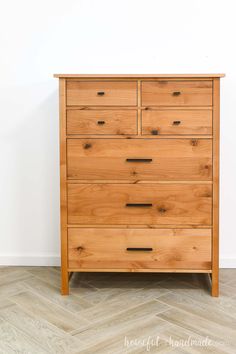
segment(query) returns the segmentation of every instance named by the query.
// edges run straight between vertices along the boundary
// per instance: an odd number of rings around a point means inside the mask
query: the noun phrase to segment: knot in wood
[[[75,248],[79,251],[82,251],[83,249],[83,247],[81,246],[79,246]]]
[[[92,147],[92,144],[88,143],[87,143],[85,144],[84,145],[84,149],[88,149]]]
[[[163,207],[161,207],[158,209],[160,213],[165,213],[167,210]]]
[[[197,146],[198,145],[198,141],[196,140],[191,140],[191,145],[193,146]]]

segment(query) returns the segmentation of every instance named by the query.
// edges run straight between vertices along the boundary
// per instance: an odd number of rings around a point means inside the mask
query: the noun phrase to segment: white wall
[[[236,237],[235,233],[236,189],[236,59],[235,39],[236,28],[234,0],[161,0],[43,0],[39,1],[25,0],[1,1],[0,24],[0,117],[1,121],[0,136],[0,201],[1,205],[0,218],[0,264],[57,264],[59,260],[59,185],[58,108],[57,80],[52,78],[53,73],[205,73],[224,72],[228,75],[222,82],[221,169],[221,266],[236,266]]]

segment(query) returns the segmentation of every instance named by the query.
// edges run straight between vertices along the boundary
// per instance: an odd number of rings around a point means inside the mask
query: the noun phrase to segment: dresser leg
[[[65,270],[61,269],[61,294],[64,295],[69,295],[69,274],[67,270]]]
[[[218,270],[216,270],[212,272],[211,281],[212,279],[211,284],[212,286],[211,291],[211,295],[214,297],[218,297],[219,295],[219,279]]]

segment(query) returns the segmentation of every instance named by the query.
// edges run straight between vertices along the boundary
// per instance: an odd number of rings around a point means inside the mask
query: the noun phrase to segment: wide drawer
[[[207,269],[211,269],[211,229],[110,229],[100,229],[88,228],[84,229],[72,228],[68,228],[68,264],[71,269],[87,269],[91,268],[98,269],[168,269],[195,269],[199,270]]]
[[[67,139],[67,173],[69,179],[94,180],[130,180],[134,181],[147,180],[211,180],[212,176],[212,139],[119,139]]]
[[[146,81],[142,82],[142,105],[147,106],[161,106],[165,105],[170,106],[212,106],[212,81],[208,80],[202,81]]]
[[[208,184],[180,184],[174,183],[160,184],[156,183],[148,184],[68,184],[68,224],[105,224],[110,225],[114,224],[149,225],[153,224],[164,225],[170,224],[179,225],[211,225],[212,195],[212,186]]]
[[[212,110],[174,110],[176,109],[168,110],[155,110],[150,109],[142,111],[142,135],[188,135],[212,134]]]
[[[109,134],[113,135],[137,134],[137,110],[101,110],[103,109],[97,110],[71,109],[67,109],[67,134],[71,135],[76,134],[96,134],[100,135]]]
[[[120,105],[125,106],[132,106],[137,104],[137,82],[125,82],[103,81],[94,81],[90,82],[84,81],[67,81],[67,105],[84,105],[89,106],[93,105],[98,106],[105,106],[103,105],[112,106]]]

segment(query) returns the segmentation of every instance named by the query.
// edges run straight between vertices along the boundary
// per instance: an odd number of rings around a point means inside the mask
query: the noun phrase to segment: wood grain
[[[11,297],[11,300],[16,304],[23,308],[26,312],[31,313],[40,318],[44,318],[48,322],[54,325],[64,331],[69,332],[74,329],[81,327],[88,323],[87,321],[82,318],[78,316],[77,317],[72,313],[64,309],[41,296],[36,294],[29,291],[24,292],[20,293]]]
[[[80,81],[67,81],[67,105],[86,105],[90,106],[92,105],[105,106],[103,105],[112,106],[122,105],[125,106],[135,106],[137,103],[137,82],[122,82],[96,81],[92,82]],[[99,95],[99,92],[103,93],[103,95]]]
[[[122,305],[126,304],[127,310],[144,303],[159,297],[162,294],[168,293],[168,289],[160,289],[157,284],[155,288],[156,290],[156,296],[153,288],[148,288],[144,290],[140,288],[136,289],[134,288],[129,289],[129,291],[121,292],[117,291],[115,296],[111,298],[111,299],[107,301],[107,306],[104,306],[104,302],[99,302],[101,303],[96,304],[89,309],[83,311],[79,314],[84,318],[91,323],[94,322],[99,322],[103,320],[108,320],[113,316],[119,315],[123,310]],[[157,307],[157,313],[160,309],[160,312],[167,308],[165,304],[160,304]],[[105,293],[109,292],[108,288]],[[87,328],[91,326],[88,324]]]
[[[181,230],[149,230],[144,233],[141,229],[136,230],[102,229],[98,230],[94,229],[78,229],[74,228],[68,230],[68,239],[69,267],[72,268],[126,268],[145,268],[149,269],[156,268],[170,268],[207,269],[211,269],[211,236],[209,230],[184,230],[183,234]],[[127,248],[152,248],[152,251],[128,251]]]
[[[148,109],[142,111],[142,135],[153,135],[153,132],[157,131],[158,135],[185,135],[212,134],[212,110],[159,110]]]
[[[51,286],[47,294],[47,287],[41,287],[43,281],[38,279],[47,279],[47,284],[59,284],[58,279],[60,268],[52,267],[12,267],[0,268],[0,279],[4,279],[7,274],[13,280],[17,273],[28,272],[29,277],[21,282],[25,288],[26,283],[31,286],[32,297],[24,301],[14,302],[10,293],[5,293],[0,302],[0,354],[29,353],[59,353],[63,354],[74,353],[122,353],[127,352],[143,353],[147,351],[146,347],[138,344],[131,348],[124,348],[125,337],[130,340],[143,338],[146,343],[149,337],[155,341],[158,332],[160,339],[157,347],[152,347],[149,352],[197,353],[234,354],[236,345],[235,336],[236,304],[235,287],[236,269],[220,269],[221,289],[221,298],[213,298],[209,296],[207,280],[207,274],[195,274],[196,270],[191,270],[189,274],[167,273],[173,269],[166,269],[166,273],[159,274],[150,272],[156,271],[149,268],[149,273],[141,273],[140,269],[136,269],[136,273],[95,273],[91,272],[82,273],[83,269],[73,275],[71,281],[71,292],[74,296],[66,297],[60,296],[59,287]],[[176,345],[180,342],[189,338],[204,341],[208,337],[211,345],[202,347],[195,345],[183,349]],[[68,320],[68,315],[78,319],[79,326],[68,332],[61,328],[61,310],[63,311],[64,320]],[[87,301],[90,306],[73,313],[73,308],[69,306],[70,298],[79,305],[83,299]],[[199,230],[198,236],[193,234],[194,230],[181,229],[187,236],[198,238],[204,237],[203,231]],[[39,311],[37,302],[39,298],[46,302],[45,311]],[[54,323],[51,322],[51,308],[55,307],[61,309],[55,313]],[[179,341],[173,348],[168,342],[170,338]],[[181,237],[176,235],[170,229],[172,237]]]
[[[104,135],[109,134],[122,135],[137,134],[137,110],[96,110],[72,109],[67,109],[67,135],[84,134],[93,134]]]
[[[219,242],[219,194],[219,81],[223,74],[152,74],[148,75],[136,74],[131,75],[95,74],[63,74],[54,76],[60,78],[60,128],[61,158],[61,244],[62,266],[62,294],[69,294],[69,272],[79,270],[75,267],[68,266],[68,246],[67,231],[71,229],[85,232],[90,229],[95,230],[91,239],[87,240],[84,235],[84,242],[89,242],[89,249],[96,248],[97,238],[104,229],[115,233],[124,229],[129,233],[142,232],[144,241],[149,241],[149,231],[158,232],[162,229],[192,229],[198,232],[203,228],[212,233],[211,256],[206,267],[201,265],[194,268],[195,272],[207,272],[212,275],[212,296],[218,296]],[[134,260],[131,265],[120,268],[113,267],[112,259],[109,267],[103,268],[95,264],[81,267],[81,272],[94,271],[151,272],[176,272],[179,268],[180,272],[191,272],[191,267],[186,263],[180,268],[136,264]],[[40,296],[45,296],[46,290],[53,296],[53,289],[50,285],[50,277],[45,272],[46,285],[42,283],[38,289]],[[8,291],[12,294],[22,291],[22,284],[4,284],[4,294]],[[68,305],[72,310],[80,310],[74,302],[60,301],[58,297],[53,299],[60,307]],[[163,248],[172,254],[172,236],[168,236]],[[186,253],[181,243],[173,249],[179,250],[181,257]],[[29,289],[33,291],[31,276],[25,280]],[[186,236],[186,247],[191,244],[192,236]],[[118,260],[126,262],[126,258],[121,253]],[[137,202],[145,205],[136,207]]]
[[[3,348],[7,351],[5,351],[6,354],[17,353],[30,353],[47,354],[48,352],[28,334],[24,334],[21,330],[16,328],[8,322],[3,320],[4,319],[0,318],[0,349]]]
[[[204,106],[212,106],[212,80],[199,81],[195,80],[191,81],[162,81],[143,81],[142,86],[142,105],[147,106],[161,106],[165,105],[172,106],[195,106],[199,105]],[[180,94],[176,95],[175,96],[175,92]]]
[[[61,263],[62,267],[61,276],[61,291],[62,295],[67,295],[69,290],[69,283],[67,267],[67,187],[66,183],[67,173],[67,157],[66,134],[66,80],[62,78],[59,82],[59,90],[60,112],[60,212],[61,234]]]
[[[36,291],[39,295],[45,297],[48,301],[52,301],[56,304],[64,308],[65,309],[74,313],[78,312],[82,309],[88,308],[90,305],[86,300],[85,298],[80,299],[80,301],[77,300],[79,299],[72,294],[68,297],[60,296],[62,295],[58,292],[58,288],[40,279],[35,277],[31,277],[31,278],[26,280],[23,282],[24,288],[24,289],[28,289],[30,291],[34,292]]]
[[[67,153],[68,179],[96,180],[129,180],[133,181],[152,180],[177,180],[175,181],[188,180],[206,181],[212,179],[212,143],[211,139],[182,139],[170,140],[172,139],[161,140],[121,139],[123,140],[109,139],[67,139]],[[127,158],[131,159],[148,158],[153,160],[149,163],[141,162],[127,162]]]
[[[225,329],[233,330],[236,326],[236,317],[229,314],[225,317],[225,312],[219,309],[218,307],[218,311],[215,311],[215,307],[203,301],[199,301],[198,297],[189,296],[183,293],[182,294],[174,293],[168,293],[159,297],[159,301],[165,304],[176,308],[180,310],[186,311],[202,318],[208,320],[209,318],[217,324],[225,327]]]
[[[63,331],[50,323],[44,319],[34,315],[35,314],[30,314],[25,311],[19,306],[15,305],[14,307],[8,308],[1,312],[1,317],[11,325],[21,331],[21,335],[23,338],[26,337],[28,342],[30,342],[32,337],[34,341],[34,353],[40,353],[39,348],[41,347],[48,353],[75,353],[78,349],[81,344],[80,340],[74,337],[68,335]],[[23,343],[19,339],[19,344]],[[21,350],[24,348],[20,348]]]
[[[226,343],[223,348],[231,347],[231,351],[235,344],[235,340],[233,340],[233,333],[234,331],[230,331],[222,325],[217,325],[214,321],[210,319],[208,320],[192,314],[188,312],[187,313],[175,308],[173,308],[158,315],[161,318],[176,325],[191,331],[196,332],[200,335],[210,338],[215,341]],[[231,338],[231,341],[228,339]]]
[[[68,184],[68,222],[72,224],[74,223],[93,224],[157,224],[177,224],[182,225],[191,223],[193,225],[211,225],[212,186],[208,184],[206,185],[180,185],[172,183],[167,185],[147,184],[143,185],[135,184],[130,185],[124,184]],[[127,207],[126,203],[152,203],[151,207]]]
[[[220,84],[219,79],[214,79],[213,84],[213,108],[214,106],[213,115],[213,227],[212,250],[212,266],[213,264],[212,273],[212,296],[219,297],[219,148],[220,126]]]
[[[151,316],[154,314],[160,313],[169,307],[163,304],[151,299],[144,303],[139,304],[136,306],[128,309],[124,317],[124,313],[119,313],[105,320],[101,318],[99,322],[96,327],[92,324],[82,331],[77,334],[75,333],[76,337],[82,341],[87,344],[91,343],[91,338],[96,337],[97,341],[101,341],[107,338],[113,333],[122,333],[127,326],[128,325],[134,325],[134,322],[144,320],[147,316]],[[158,292],[158,287],[154,291]]]

